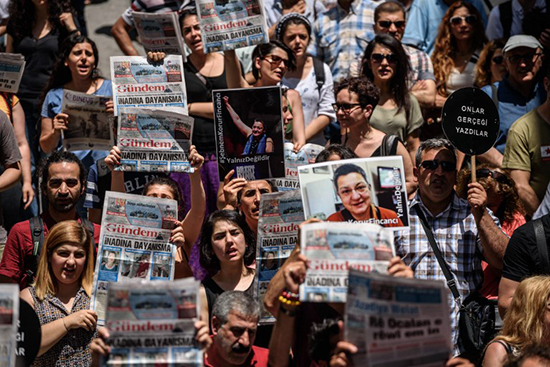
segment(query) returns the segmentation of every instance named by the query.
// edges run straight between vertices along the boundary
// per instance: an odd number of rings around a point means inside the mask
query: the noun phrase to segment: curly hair
[[[497,39],[488,42],[484,47],[480,54],[478,61],[475,67],[475,86],[480,88],[484,86],[492,84],[491,64],[494,53],[499,49],[503,49],[505,44],[505,39]]]
[[[229,210],[219,210],[210,214],[206,220],[203,227],[199,247],[200,248],[199,259],[200,265],[213,275],[222,268],[219,260],[215,254],[212,245],[212,237],[216,223],[222,221],[230,223],[240,228],[243,233],[246,246],[244,257],[244,265],[248,267],[254,262],[256,253],[256,241],[253,233],[242,216],[235,211]]]
[[[36,11],[33,1],[25,0],[11,0],[8,8],[8,12],[10,15],[8,22],[8,29],[10,29],[10,35],[15,39],[13,40],[17,43],[25,37],[28,36],[32,36],[32,29],[35,21]],[[63,27],[59,19],[61,14],[66,12],[70,12],[75,16],[70,0],[55,0],[53,1],[48,1],[48,21],[51,27],[52,31]]]
[[[515,212],[525,213],[514,181],[511,177],[509,171],[492,164],[486,163],[478,165],[477,169],[487,169],[491,170],[500,169],[507,178],[509,182],[505,183],[497,182],[496,191],[494,194],[502,197],[502,202],[498,209],[494,214],[499,219],[501,223],[513,220]],[[457,176],[457,185],[456,192],[462,199],[467,199],[468,185],[471,181],[471,169],[462,169]],[[488,186],[482,182],[483,187],[487,190]]]
[[[550,276],[535,276],[525,279],[520,283],[515,292],[508,310],[505,315],[503,328],[501,334],[497,336],[494,340],[502,340],[521,349],[526,346],[533,343],[542,343],[548,335],[549,331],[546,325],[545,316],[550,295]]]
[[[439,27],[434,49],[433,53],[431,57],[434,69],[434,73],[437,83],[437,90],[440,95],[445,96],[449,94],[447,91],[447,82],[453,68],[455,66],[454,61],[458,51],[456,41],[450,30],[450,19],[458,8],[466,7],[471,15],[476,15],[477,19],[473,25],[471,44],[471,52],[475,51],[481,48],[487,39],[485,35],[484,28],[480,15],[476,8],[469,3],[462,1],[455,1],[449,8],[445,14]]]
[[[354,93],[358,96],[358,101],[363,109],[368,105],[371,105],[373,110],[377,105],[379,101],[380,96],[380,92],[379,88],[375,85],[368,79],[364,77],[352,77],[341,80],[335,87],[335,97],[342,90],[346,89]]]

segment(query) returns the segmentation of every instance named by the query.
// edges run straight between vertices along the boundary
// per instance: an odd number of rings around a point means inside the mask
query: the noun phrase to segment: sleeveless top
[[[91,364],[91,359],[90,344],[92,340],[96,335],[96,331],[88,331],[83,328],[71,329],[67,334],[42,356],[36,358],[32,366],[87,366]],[[41,325],[44,325],[65,317],[81,310],[89,309],[90,305],[90,299],[82,287],[77,292],[71,312],[68,312],[62,302],[56,296],[47,295],[42,302],[36,297],[35,289],[32,285],[29,290],[34,302],[34,308]]]
[[[211,317],[214,304],[216,300],[219,295],[225,292],[211,277],[201,282],[205,289],[207,300],[209,315],[209,325],[211,328]],[[253,286],[255,281],[252,281],[250,285],[244,292],[248,294],[254,298]]]

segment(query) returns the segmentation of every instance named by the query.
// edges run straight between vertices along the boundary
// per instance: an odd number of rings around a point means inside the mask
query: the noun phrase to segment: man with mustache
[[[498,269],[502,269],[504,255],[509,239],[500,228],[498,220],[486,209],[487,195],[481,184],[475,182],[468,185],[468,201],[459,198],[454,191],[456,179],[456,150],[447,139],[430,139],[421,143],[417,152],[414,173],[418,180],[419,191],[410,203],[409,213],[410,223],[409,229],[396,232],[395,243],[397,255],[402,258],[403,262],[414,270],[414,276],[418,278],[447,281],[443,273],[422,226],[417,209],[423,214],[434,235],[436,244],[439,248],[455,281],[462,302],[469,295],[481,287],[483,279],[481,263],[482,255],[489,264]],[[456,356],[459,351],[457,344],[459,308],[449,292],[449,305],[451,305],[451,327]]]
[[[205,352],[204,367],[248,366],[267,367],[268,349],[253,346],[259,321],[259,304],[249,295],[240,291],[228,291],[221,294],[215,302],[212,313],[213,342],[210,348]]]
[[[35,227],[31,232],[31,222],[37,217],[15,224],[9,234],[0,266],[0,283],[18,283],[22,289],[28,286],[34,279],[39,253],[35,253],[35,249],[33,232],[37,230],[42,239],[47,237],[49,229],[59,222],[66,220],[81,220],[86,228],[91,228],[91,222],[79,218],[76,209],[77,203],[85,191],[87,171],[80,160],[73,153],[56,151],[42,163],[38,174],[42,177],[41,190],[47,199],[47,207],[39,218],[43,228]],[[100,226],[93,224],[95,244],[99,242]]]

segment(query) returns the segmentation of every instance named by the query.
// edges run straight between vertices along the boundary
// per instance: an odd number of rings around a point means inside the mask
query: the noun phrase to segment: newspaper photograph
[[[5,53],[0,53],[0,92],[17,93],[19,88],[20,83],[25,67],[26,62],[23,55],[19,54]]]
[[[140,38],[140,42],[143,46],[146,52],[163,52],[167,54],[182,55],[184,63],[185,59],[184,41],[183,40],[177,12],[153,13],[138,12],[134,11],[132,14],[137,31]]]
[[[270,281],[294,249],[297,243],[298,227],[300,223],[304,221],[304,217],[301,199],[299,190],[279,192],[262,195],[260,201],[260,213],[259,215],[256,258],[256,289],[260,300],[261,310],[260,324],[274,323],[275,319],[263,306],[263,299]]]
[[[136,278],[151,280],[172,280],[174,276],[176,246],[169,242],[171,231],[176,225],[178,208],[175,200],[107,191],[104,203],[100,237],[97,253],[97,258],[91,302],[91,309],[96,311],[98,315],[98,324],[102,326],[105,319],[105,311],[109,282],[118,282]]]
[[[451,330],[445,282],[420,279],[408,279],[350,269],[349,276],[348,296],[345,315],[345,340],[358,346],[358,352],[353,355],[354,366],[379,367],[393,366],[400,367],[443,367],[452,354]]]
[[[0,366],[13,367],[16,365],[16,355],[17,337],[19,318],[19,286],[16,284],[0,284]]]
[[[352,268],[368,272],[376,272],[386,274],[389,261],[395,254],[393,231],[376,224],[352,223],[336,223],[323,222],[306,224],[302,227],[300,240],[302,253],[310,260],[305,282],[300,286],[300,300],[308,302],[346,302],[348,281],[348,271]]]
[[[284,156],[284,144],[280,87],[262,87],[213,91],[214,115],[215,132],[219,173],[220,177],[225,177],[230,170],[235,169],[235,177],[241,177],[250,180],[285,177]]]
[[[285,162],[285,179],[275,179],[273,180],[279,191],[285,191],[299,189],[298,168],[300,166],[314,163],[317,156],[325,147],[315,144],[307,143],[296,153],[293,149],[293,144],[289,142],[285,142],[284,146]]]
[[[69,122],[67,126],[67,130],[62,131],[63,143],[64,148],[69,151],[82,150],[110,150],[114,143],[112,124],[112,116],[106,112],[106,102],[110,101],[111,97],[100,96],[87,94],[64,89],[63,91],[62,112],[69,115]]]
[[[195,342],[195,331],[194,324],[199,314],[199,282],[192,278],[188,278],[168,282],[139,280],[111,284],[108,292],[105,325],[111,334],[108,342],[111,347],[111,352],[109,358],[103,360],[103,366],[193,366],[202,366],[203,360],[203,353]]]
[[[351,222],[372,223],[395,229],[401,229],[409,226],[408,205],[402,156],[383,157],[362,158],[320,163],[298,167],[298,175],[306,219],[314,217],[332,222]]]
[[[199,18],[202,38],[204,45],[205,53],[230,50],[261,44],[269,42],[268,29],[265,18],[263,0],[197,0],[197,11]]]
[[[185,81],[183,75],[183,63],[181,55],[168,55],[159,63],[149,63],[146,57],[136,56],[116,56],[110,58],[111,76],[113,87],[113,92],[115,115],[119,116],[119,107],[135,107],[158,108],[188,115]]]
[[[194,119],[186,115],[163,110],[136,108],[120,108],[117,134],[118,146],[121,151],[121,163],[115,170],[124,171],[147,172],[194,172],[188,159],[188,153],[190,148]]]

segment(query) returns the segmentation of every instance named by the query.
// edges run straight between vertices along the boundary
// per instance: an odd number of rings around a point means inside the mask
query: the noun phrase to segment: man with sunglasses
[[[412,94],[415,96],[422,107],[433,107],[435,101],[436,91],[436,85],[432,62],[427,54],[423,51],[407,45],[402,44],[403,48],[409,58],[412,72],[409,78],[409,88]],[[388,34],[394,37],[397,41],[401,42],[406,26],[406,11],[402,4],[396,1],[391,0],[383,3],[376,8],[374,15],[375,20],[374,29],[375,34]]]
[[[417,152],[414,173],[418,180],[419,190],[411,202],[409,210],[410,226],[408,230],[397,231],[395,240],[396,252],[414,271],[417,278],[445,281],[445,277],[434,254],[416,209],[422,213],[427,220],[427,226],[432,230],[438,246],[452,274],[462,300],[481,287],[483,279],[481,261],[483,256],[488,263],[498,269],[502,269],[502,259],[509,239],[500,228],[498,220],[486,209],[487,195],[480,183],[469,183],[468,201],[459,198],[454,189],[457,174],[456,167],[456,150],[447,139],[430,139],[421,143]],[[459,352],[457,345],[459,308],[449,292],[449,303],[451,307],[451,324],[455,355]]]

